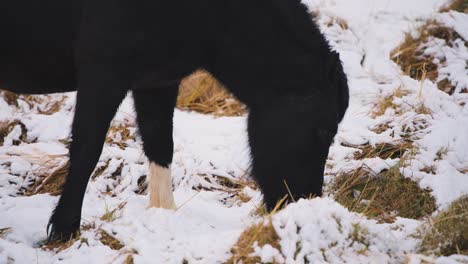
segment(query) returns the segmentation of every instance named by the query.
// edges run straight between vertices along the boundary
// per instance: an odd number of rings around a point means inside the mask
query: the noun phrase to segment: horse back
[[[79,8],[76,8],[76,2],[64,0],[44,0],[40,1],[30,0],[17,0],[13,1],[4,1],[0,6],[0,33],[2,37],[0,44],[0,87],[20,93],[46,93],[70,91],[75,89],[75,73],[73,57],[74,47],[74,39],[76,35],[76,20]]]

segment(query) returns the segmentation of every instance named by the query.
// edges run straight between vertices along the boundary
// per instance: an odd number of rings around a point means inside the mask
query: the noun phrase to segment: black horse
[[[62,195],[50,219],[49,226],[49,239],[67,239],[79,230],[83,198],[89,178],[100,156],[108,127],[118,107],[128,91],[132,91],[145,153],[150,161],[150,206],[174,208],[171,185],[170,168],[173,153],[172,120],[180,79],[199,68],[205,68],[227,86],[249,109],[248,132],[252,158],[252,173],[262,190],[267,207],[271,209],[286,194],[292,199],[322,195],[323,172],[330,145],[348,105],[348,85],[338,54],[332,50],[300,0],[143,0],[139,1],[127,0],[16,0],[0,3],[0,86],[16,93],[42,94],[77,90],[77,104],[72,129],[71,164]]]

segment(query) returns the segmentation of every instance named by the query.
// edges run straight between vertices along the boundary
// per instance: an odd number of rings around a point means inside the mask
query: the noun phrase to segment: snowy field
[[[84,227],[80,238],[64,249],[44,247],[47,221],[58,197],[48,194],[24,195],[39,178],[67,162],[67,141],[74,108],[75,94],[19,99],[17,106],[0,97],[0,122],[20,121],[5,138],[0,150],[0,263],[142,263],[224,263],[231,257],[231,249],[245,229],[263,219],[257,212],[262,200],[261,194],[250,181],[248,174],[249,162],[245,117],[215,117],[176,110],[174,123],[175,153],[172,170],[177,210],[147,209],[148,197],[141,193],[141,184],[147,173],[147,161],[135,135],[134,111],[130,99],[124,102],[113,122],[113,127],[127,127],[125,137],[120,129],[110,134],[99,163],[100,173],[89,182],[83,207],[82,222]],[[468,191],[468,52],[466,42],[447,47],[435,39],[428,50],[436,59],[444,56],[446,64],[441,63],[439,78],[448,78],[456,87],[451,95],[438,89],[436,83],[430,80],[419,81],[406,76],[398,65],[390,59],[390,54],[405,38],[405,33],[413,32],[430,18],[454,29],[464,40],[468,39],[468,13],[438,11],[450,1],[444,0],[303,0],[313,14],[317,14],[317,22],[332,45],[339,52],[349,79],[351,100],[349,109],[331,148],[326,173],[327,185],[341,172],[365,166],[376,172],[393,167],[401,159],[376,157],[356,159],[357,146],[396,142],[410,137],[417,151],[407,158],[400,172],[424,189],[429,189],[436,202],[435,216]],[[468,256],[454,255],[446,257],[422,256],[418,249],[422,239],[417,235],[428,220],[397,217],[392,223],[383,223],[350,211],[335,201],[328,190],[324,197],[295,202],[269,218],[279,237],[279,248],[268,245],[254,247],[254,253],[262,262],[299,263],[468,263]],[[376,116],[375,109],[381,99],[403,90],[403,94],[395,98],[392,106]],[[107,234],[119,241],[117,246],[104,245],[102,237]],[[360,240],[355,235],[357,227],[365,229]],[[51,114],[43,113],[56,106],[60,108]]]

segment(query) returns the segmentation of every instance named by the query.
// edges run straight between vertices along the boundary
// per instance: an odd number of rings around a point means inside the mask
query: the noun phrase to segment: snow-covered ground
[[[249,165],[249,151],[247,146],[245,117],[230,117],[216,118],[199,114],[176,111],[174,124],[175,153],[172,171],[177,211],[146,209],[148,197],[139,194],[139,179],[147,174],[147,163],[137,139],[125,141],[122,148],[115,144],[106,144],[98,167],[107,166],[102,175],[90,181],[83,206],[83,224],[91,225],[71,247],[59,252],[43,249],[40,244],[46,237],[46,224],[57,197],[46,194],[27,196],[18,194],[40,175],[64,163],[68,151],[64,143],[68,136],[74,104],[74,94],[55,95],[46,99],[61,101],[61,110],[51,115],[41,114],[48,102],[38,102],[32,107],[20,99],[18,107],[10,106],[0,97],[0,121],[19,119],[27,130],[27,141],[17,146],[13,144],[21,135],[21,127],[17,126],[6,138],[0,150],[0,228],[10,228],[0,238],[0,263],[122,263],[132,254],[135,263],[222,263],[230,257],[230,250],[243,230],[262,218],[254,213],[261,202],[261,193],[249,187],[239,190],[252,199],[246,203],[236,199],[222,181],[240,179],[245,180]],[[432,52],[446,57],[448,66],[442,68],[441,75],[457,83],[457,91],[452,96],[440,91],[434,83],[428,80],[421,82],[404,75],[399,67],[390,58],[390,52],[402,42],[406,32],[413,32],[428,19],[435,19],[452,27],[466,39],[468,35],[468,14],[452,12],[437,13],[448,0],[302,0],[311,11],[318,14],[317,20],[333,47],[339,51],[349,80],[351,104],[330,152],[327,182],[336,172],[357,168],[364,163],[376,172],[396,164],[398,160],[374,158],[355,160],[353,146],[397,141],[410,130],[418,150],[407,162],[402,173],[418,183],[423,188],[430,188],[440,211],[468,190],[468,93],[459,92],[468,85],[468,48],[462,43],[450,49],[442,48],[435,39]],[[439,263],[468,263],[468,256],[429,258],[415,255],[420,241],[415,234],[424,221],[399,218],[393,224],[381,224],[349,211],[328,197],[294,203],[272,217],[272,223],[280,238],[280,251],[269,246],[257,247],[255,252],[264,262],[306,263],[394,263],[432,261]],[[389,109],[382,115],[374,118],[371,114],[380,98],[392,94],[399,87],[409,94],[395,100],[397,110]],[[135,133],[132,100],[125,100],[113,124],[129,126],[131,134]],[[124,247],[116,251],[102,244],[97,230],[104,230],[120,241]],[[356,240],[352,234],[358,226],[366,230],[364,238]],[[108,221],[101,220],[102,215],[117,208],[114,220]],[[379,134],[373,129],[385,123],[387,130]],[[417,111],[422,104],[430,113]],[[113,141],[120,141],[118,132]]]

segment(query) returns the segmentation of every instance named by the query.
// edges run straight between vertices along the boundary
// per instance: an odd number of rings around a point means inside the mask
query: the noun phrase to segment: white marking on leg
[[[167,168],[160,166],[153,162],[150,162],[149,169],[149,192],[150,196],[149,207],[155,207],[169,209],[175,209],[177,208],[175,204],[173,195],[171,173],[170,166]]]

